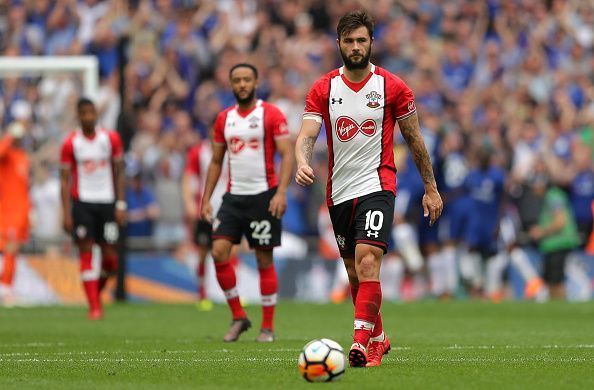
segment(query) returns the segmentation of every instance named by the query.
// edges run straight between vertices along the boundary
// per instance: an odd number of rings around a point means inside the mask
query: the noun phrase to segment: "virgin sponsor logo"
[[[256,138],[252,138],[248,140],[245,140],[239,137],[232,137],[229,142],[229,148],[232,153],[236,154],[242,151],[246,146],[255,150],[259,149],[259,140]]]
[[[355,137],[359,132],[368,137],[373,136],[376,132],[377,126],[374,120],[370,119],[367,119],[360,124],[353,119],[347,116],[340,116],[336,121],[335,127],[337,136],[340,141],[345,142],[349,141]]]
[[[81,162],[82,168],[85,174],[92,174],[96,171],[105,167],[108,166],[108,161],[104,159],[100,159],[102,160],[85,160]]]

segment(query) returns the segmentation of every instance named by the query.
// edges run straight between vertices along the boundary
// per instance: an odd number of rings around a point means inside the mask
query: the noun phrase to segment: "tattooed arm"
[[[443,207],[443,203],[437,188],[430,158],[424,143],[421,133],[417,115],[415,113],[399,121],[399,127],[411,153],[416,166],[422,178],[425,189],[425,193],[423,197],[423,205],[425,217],[430,217],[430,225],[434,224],[441,214]]]
[[[310,164],[312,158],[314,145],[321,128],[321,122],[314,119],[304,118],[302,124],[301,129],[296,142],[295,151],[297,166],[297,170],[295,179],[298,184],[304,186],[312,184],[315,178],[313,171]]]

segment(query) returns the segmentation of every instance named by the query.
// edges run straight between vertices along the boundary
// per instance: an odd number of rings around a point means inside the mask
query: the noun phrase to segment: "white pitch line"
[[[131,354],[188,354],[211,353],[234,353],[235,351],[224,349],[220,350],[152,350],[148,351],[144,350],[122,351],[108,351],[104,350],[94,351],[66,351],[44,352],[12,352],[0,353],[0,357],[23,356],[42,356],[53,355],[62,356],[85,355],[101,355],[122,354],[126,355]],[[297,352],[301,351],[301,349],[296,349],[281,348],[277,349],[269,349],[261,350],[255,349],[250,352],[254,353]]]
[[[594,344],[588,344],[566,345],[544,345],[540,346],[528,345],[459,345],[455,344],[451,346],[444,347],[444,349],[451,350],[483,349],[487,350],[494,349],[559,349],[594,349]]]
[[[145,354],[188,354],[217,353],[232,354],[237,351],[224,348],[225,349],[207,350],[169,350],[165,349],[153,350],[130,350],[126,351],[122,350],[112,351],[103,350],[91,351],[59,351],[37,352],[8,352],[0,353],[0,357],[35,356],[62,356],[109,355],[120,354],[124,355]],[[456,345],[440,347],[437,349],[450,350],[486,350],[509,349],[524,350],[547,349],[594,349],[594,344],[560,345],[544,345],[540,346],[520,345]],[[255,349],[250,352],[257,354],[286,352],[289,353],[301,352],[300,348],[271,348],[267,349]],[[415,349],[409,346],[395,346],[396,351],[409,351]]]
[[[56,343],[38,342],[30,342],[28,343],[0,343],[0,347],[48,347],[65,346],[65,344],[61,342]]]
[[[533,357],[509,358],[499,358],[477,357],[441,358],[437,357],[421,358],[413,358],[399,357],[389,359],[402,362],[420,362],[425,363],[429,362],[436,363],[522,363],[535,362],[558,363],[576,363],[581,362],[594,363],[594,357],[587,358],[575,357],[559,358],[551,357],[531,356]]]
[[[0,362],[13,363],[64,363],[68,362],[85,363],[94,363],[105,362],[109,363],[118,362],[156,362],[201,363],[212,363],[235,362],[296,362],[298,359],[288,358],[243,358],[237,357],[235,358],[194,358],[190,359],[170,358],[105,358],[69,359],[62,359],[30,358],[8,359],[0,358]]]
[[[6,359],[0,358],[0,363],[102,363],[159,363],[163,362],[188,363],[222,363],[229,362],[233,363],[250,362],[295,362],[297,359],[289,358],[253,358],[229,357],[227,358],[194,358],[190,359],[170,358],[98,358],[76,359],[21,358],[17,359]],[[416,358],[412,359],[403,357],[390,358],[388,359],[397,362],[428,363],[532,363],[536,362],[549,363],[590,363],[594,362],[594,357],[590,358],[579,358],[575,357],[563,358],[542,357],[534,356],[536,357],[514,358],[480,358],[476,357],[470,358],[463,357],[457,358]]]

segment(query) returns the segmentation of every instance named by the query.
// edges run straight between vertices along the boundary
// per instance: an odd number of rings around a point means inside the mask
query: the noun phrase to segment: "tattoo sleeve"
[[[435,179],[430,158],[424,143],[420,129],[417,115],[416,113],[398,122],[399,124],[400,130],[406,142],[411,153],[416,166],[421,176],[425,186],[431,185],[435,185]]]
[[[303,157],[308,164],[310,163],[312,158],[314,145],[316,141],[316,137],[315,137],[307,136],[309,137],[304,137],[301,146],[301,150]]]

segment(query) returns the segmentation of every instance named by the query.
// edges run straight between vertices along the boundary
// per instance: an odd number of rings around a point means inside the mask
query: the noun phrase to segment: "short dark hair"
[[[80,97],[77,103],[77,110],[79,110],[84,106],[91,105],[89,106],[95,107],[93,101],[88,98],[84,97]]]
[[[248,68],[252,70],[256,79],[258,79],[258,73],[257,69],[254,65],[247,63],[240,63],[233,65],[229,71],[229,78],[231,78],[232,73],[235,69],[243,67]]]
[[[359,10],[351,11],[340,18],[337,27],[337,36],[339,40],[343,35],[351,32],[358,28],[363,26],[367,28],[370,38],[374,39],[373,38],[374,26],[374,21],[372,16],[368,14],[365,10]]]

